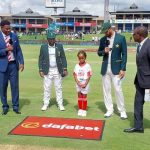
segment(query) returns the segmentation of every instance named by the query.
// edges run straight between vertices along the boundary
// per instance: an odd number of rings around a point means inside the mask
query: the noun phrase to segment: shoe
[[[17,114],[21,114],[21,112],[17,110],[12,110]]]
[[[8,112],[8,110],[3,110],[2,115],[6,115]]]
[[[124,132],[131,133],[137,132],[138,133],[144,133],[144,129],[142,128],[137,129],[139,128],[130,128],[128,129],[124,129]]]
[[[85,117],[87,115],[87,111],[86,110],[82,110],[82,116]]]
[[[112,116],[113,115],[113,111],[107,111],[104,115],[105,118],[108,118]]]
[[[78,111],[78,116],[82,116],[82,111],[84,110],[80,109]]]
[[[120,112],[120,117],[123,121],[124,120],[128,118],[126,112],[124,111],[122,112]]]
[[[48,105],[43,105],[41,109],[42,111],[46,111],[48,107]]]
[[[61,111],[65,111],[65,109],[63,105],[59,105],[59,110]]]

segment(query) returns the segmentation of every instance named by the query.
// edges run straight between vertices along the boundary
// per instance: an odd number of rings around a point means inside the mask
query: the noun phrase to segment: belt
[[[13,61],[9,61],[9,64],[16,63],[16,61],[14,59]]]

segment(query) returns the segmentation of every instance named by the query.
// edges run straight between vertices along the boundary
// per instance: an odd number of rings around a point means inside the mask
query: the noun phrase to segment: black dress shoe
[[[21,114],[21,112],[17,110],[12,110],[17,114]]]
[[[6,115],[8,112],[8,110],[3,110],[2,115]]]
[[[144,129],[142,128],[130,128],[128,129],[124,129],[124,132],[131,133],[137,132],[138,133],[144,133]]]

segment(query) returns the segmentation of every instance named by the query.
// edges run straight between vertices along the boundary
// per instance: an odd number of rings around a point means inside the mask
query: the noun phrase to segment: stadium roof
[[[45,16],[40,14],[37,12],[33,12],[29,7],[26,11],[17,13],[18,14],[13,14],[12,17],[43,17]]]
[[[122,13],[150,13],[150,10],[147,10],[141,7],[139,7],[134,3],[128,8],[126,8],[118,10],[115,12],[110,12],[111,14]]]
[[[77,7],[75,7],[72,11],[68,11],[58,15],[51,15],[53,16],[57,16],[62,17],[60,16],[65,17],[71,17],[75,16],[78,17],[76,16],[84,18],[86,16],[91,18],[96,17],[98,16],[94,16],[84,11],[82,11]]]
[[[0,16],[5,17],[9,17],[13,14],[5,14],[7,13],[3,14],[5,13],[2,14],[1,12]]]

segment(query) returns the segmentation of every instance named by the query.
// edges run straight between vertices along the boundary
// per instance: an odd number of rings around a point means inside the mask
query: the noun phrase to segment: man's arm
[[[62,63],[63,67],[62,65],[63,69],[63,70],[65,77],[68,73],[67,68],[67,62],[64,50],[63,45],[62,48],[61,55]]]
[[[121,66],[121,70],[126,71],[127,55],[127,46],[125,37],[123,37],[122,40],[121,44],[122,52],[122,59]]]
[[[101,56],[107,55],[109,54],[105,52],[105,45],[106,37],[102,37],[104,38],[101,38],[99,48],[97,52],[98,55]]]

